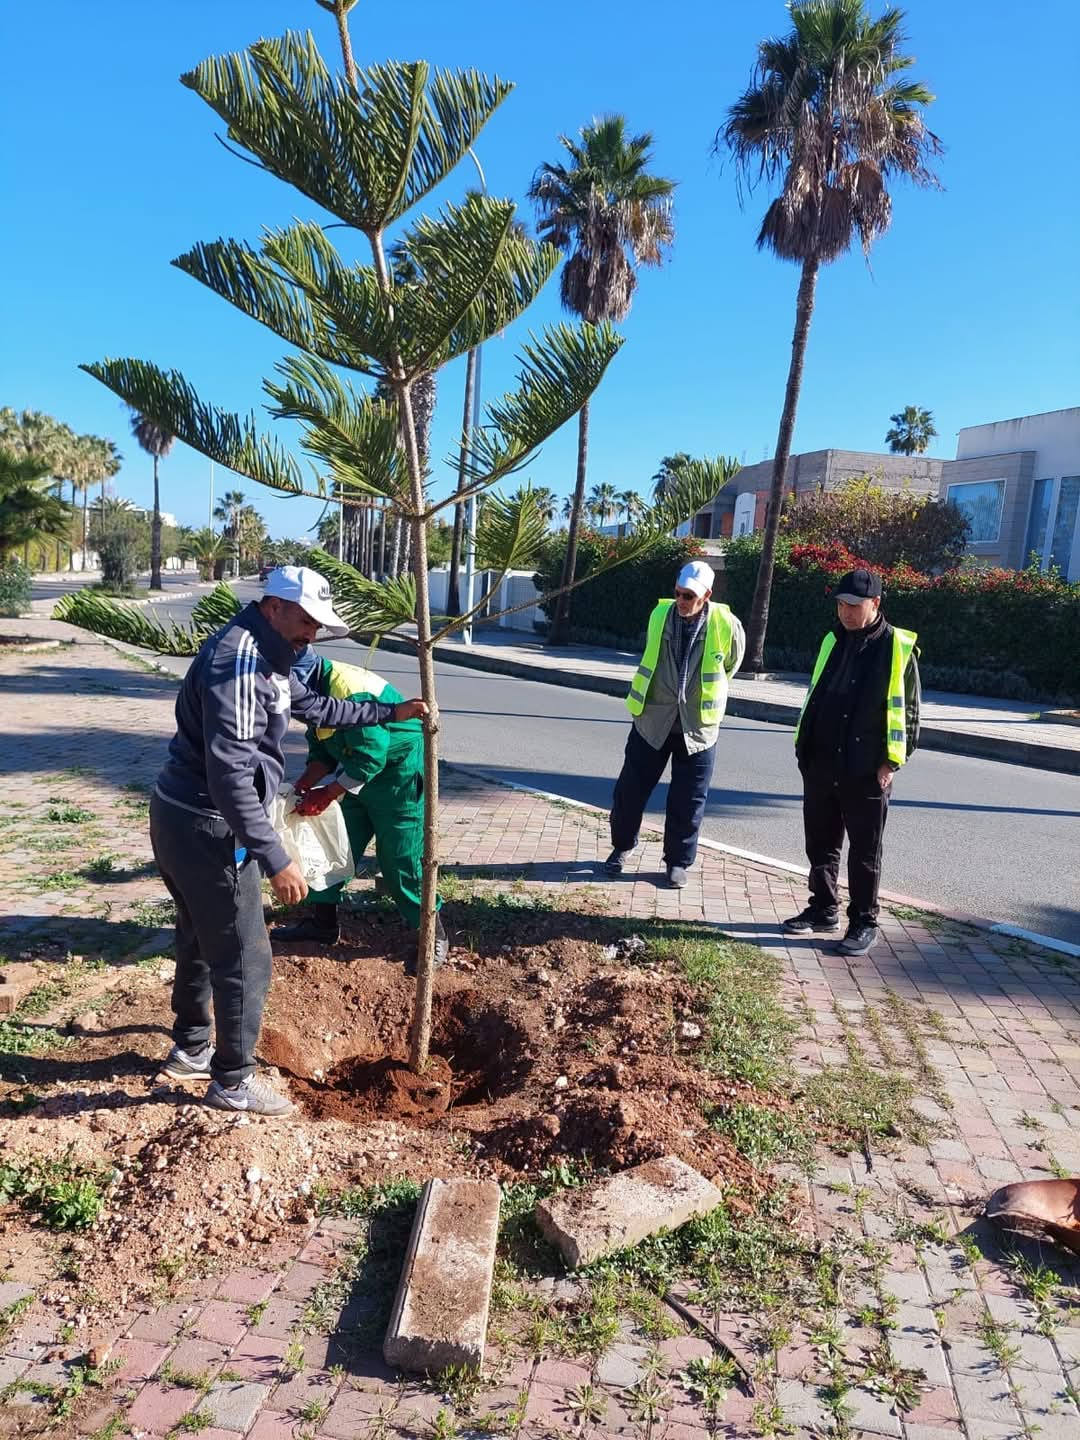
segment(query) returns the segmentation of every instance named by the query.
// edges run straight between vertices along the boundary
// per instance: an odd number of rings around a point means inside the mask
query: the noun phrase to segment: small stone
[[[565,1075],[561,1075],[554,1081],[554,1089],[557,1091],[566,1091],[569,1087],[569,1078]]]
[[[548,1113],[539,1117],[538,1126],[543,1132],[553,1137],[558,1135],[561,1129],[561,1121],[559,1116],[553,1113]]]
[[[245,1173],[245,1178],[249,1185],[256,1185],[262,1180],[262,1171],[257,1167],[250,1167]]]
[[[99,1028],[98,1016],[95,1011],[89,1010],[72,1019],[71,1028],[75,1034],[92,1034],[97,1032]]]
[[[687,1040],[699,1039],[702,1034],[702,1028],[697,1024],[690,1021],[682,1021],[679,1026],[678,1033],[680,1039]]]

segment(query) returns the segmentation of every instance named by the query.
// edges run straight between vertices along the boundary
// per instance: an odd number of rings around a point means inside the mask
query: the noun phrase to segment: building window
[[[963,482],[948,486],[947,500],[958,507],[967,517],[970,523],[969,544],[985,544],[994,543],[999,539],[1005,487],[1005,479],[974,482]]]
[[[1070,564],[1078,512],[1080,508],[1080,476],[1065,477],[1061,478],[1048,564],[1057,566],[1065,576],[1070,576]]]
[[[1033,562],[1041,566],[1043,564],[1054,481],[1048,477],[1036,481],[1033,490],[1032,502],[1023,562],[1024,567]]]

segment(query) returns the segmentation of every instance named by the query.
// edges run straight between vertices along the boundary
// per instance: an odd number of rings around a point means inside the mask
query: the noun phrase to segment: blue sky
[[[292,28],[313,28],[327,57],[337,57],[332,19],[308,0],[194,0],[162,5],[139,0],[9,7],[1,26],[7,63],[0,104],[5,176],[0,403],[48,411],[80,430],[113,436],[127,459],[116,489],[141,504],[150,498],[150,463],[128,436],[126,412],[111,393],[75,368],[80,361],[131,354],[181,369],[206,400],[243,411],[261,403],[261,379],[283,350],[279,341],[168,264],[194,242],[223,235],[256,240],[261,227],[313,216],[311,203],[228,154],[215,140],[216,116],[176,78],[198,60]],[[677,450],[761,460],[774,446],[789,352],[797,271],[753,247],[765,194],[751,194],[740,210],[732,168],[710,156],[711,136],[750,75],[757,39],[786,28],[786,10],[773,0],[680,0],[667,6],[578,4],[565,14],[496,0],[380,6],[361,0],[351,19],[358,61],[419,58],[498,73],[517,85],[477,144],[491,193],[522,199],[536,164],[558,156],[556,137],[612,110],[655,136],[655,170],[677,179],[675,249],[662,270],[645,272],[624,330],[627,341],[593,403],[589,480],[644,491],[661,455]],[[858,253],[831,266],[820,280],[794,448],[881,448],[890,412],[910,402],[932,408],[940,434],[934,453],[951,456],[960,426],[1078,404],[1076,238],[1080,225],[1073,99],[1050,62],[1074,34],[1074,5],[1061,0],[1020,8],[1011,0],[910,0],[907,26],[918,75],[938,97],[928,119],[945,144],[941,192],[898,190],[892,231],[876,246],[869,270]],[[189,524],[206,523],[208,462],[181,446],[163,464],[163,505]],[[275,535],[303,535],[318,515],[318,502],[288,499],[218,471],[218,490],[236,484],[263,513]],[[516,341],[560,313],[555,279],[524,322],[485,350],[485,391],[512,384]],[[530,469],[533,481],[567,494],[573,483],[575,426],[553,438]],[[461,365],[443,371],[433,455],[448,454],[461,419]],[[474,175],[462,168],[439,196],[458,196]],[[451,472],[436,464],[436,485],[449,488]]]

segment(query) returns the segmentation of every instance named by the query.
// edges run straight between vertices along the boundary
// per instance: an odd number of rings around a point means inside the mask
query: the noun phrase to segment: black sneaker
[[[688,873],[686,867],[675,865],[667,866],[667,875],[668,883],[671,888],[681,889],[686,887],[688,883]]]
[[[780,929],[786,934],[827,933],[836,932],[839,928],[839,912],[824,912],[808,907],[796,915],[782,922]]]
[[[603,865],[604,871],[609,875],[616,876],[622,874],[625,863],[633,853],[632,849],[623,850],[613,849]]]
[[[867,954],[875,944],[879,936],[878,928],[871,924],[857,924],[851,923],[848,927],[846,934],[837,947],[838,952],[847,956],[859,956]]]
[[[337,906],[320,904],[310,906],[300,919],[292,923],[275,927],[271,934],[272,942],[303,943],[329,945],[337,943],[340,935]]]

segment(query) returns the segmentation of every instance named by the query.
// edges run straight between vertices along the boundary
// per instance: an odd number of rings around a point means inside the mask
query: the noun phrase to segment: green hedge
[[[882,608],[891,622],[918,632],[923,683],[940,689],[1066,705],[1080,704],[1080,584],[1069,584],[1052,574],[964,566],[932,577],[899,565],[891,569],[871,565],[882,575],[885,596]],[[771,669],[809,670],[823,634],[836,617],[830,588],[843,572],[862,562],[839,545],[817,546],[795,544],[780,538],[771,600],[765,659]],[[749,616],[761,545],[760,534],[731,541],[724,550],[724,597],[745,623]]]
[[[606,572],[571,593],[570,625],[571,639],[583,643],[626,646],[632,649],[643,646],[648,618],[658,599],[672,597],[675,578],[683,564],[703,553],[698,539],[690,538],[661,540],[644,555]],[[566,546],[566,532],[558,532],[547,540],[533,581],[543,594],[559,585]],[[576,576],[586,575],[613,545],[611,538],[586,530],[579,537]],[[557,603],[554,599],[541,607],[550,621]]]
[[[32,591],[32,574],[21,561],[13,556],[5,558],[0,554],[0,617],[19,617],[29,609]]]

